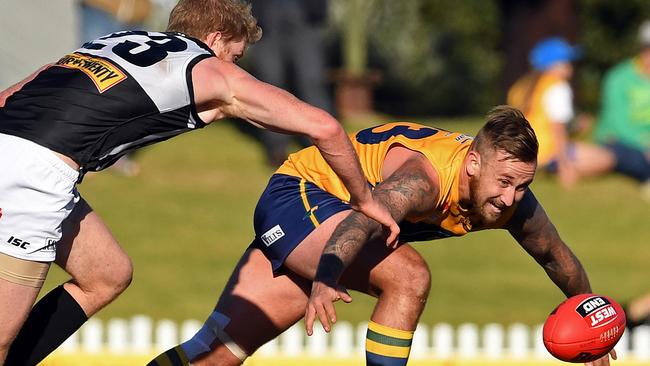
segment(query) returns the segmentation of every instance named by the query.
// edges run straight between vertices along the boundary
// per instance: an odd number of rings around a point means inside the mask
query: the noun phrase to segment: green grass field
[[[262,151],[256,142],[240,133],[229,123],[217,123],[207,128],[146,149],[137,158],[143,167],[141,175],[134,178],[118,176],[111,172],[89,175],[80,188],[84,196],[109,225],[133,260],[135,271],[133,284],[122,296],[98,315],[100,319],[146,314],[156,319],[165,318],[180,320],[191,318],[203,319],[212,309],[234,265],[253,237],[252,214],[257,200],[272,172],[264,163]],[[485,323],[496,322],[507,324],[518,321],[530,324],[542,323],[549,311],[564,298],[537,265],[504,230],[469,234],[465,237],[415,244],[429,264],[433,277],[432,292],[421,322],[429,324],[445,321],[454,324],[465,322]],[[564,191],[548,177],[540,175],[532,187],[566,241],[582,261],[590,276],[594,291],[609,295],[623,302],[632,297],[650,291],[650,265],[650,203],[641,200],[634,182],[618,176],[585,182],[572,191]],[[338,305],[339,319],[359,322],[368,319],[374,300],[360,293],[353,293],[354,303]],[[480,120],[417,121],[474,134],[480,126]],[[51,270],[44,290],[49,290],[68,277],[59,268]],[[347,125],[350,131],[370,124],[358,121]]]

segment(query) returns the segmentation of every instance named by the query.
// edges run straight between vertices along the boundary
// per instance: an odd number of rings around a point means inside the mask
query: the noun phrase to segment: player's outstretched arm
[[[519,243],[544,269],[553,282],[560,288],[567,297],[583,293],[592,292],[586,272],[580,262],[567,245],[563,242],[551,221],[531,191],[527,190],[526,194],[519,204],[515,213],[506,226],[510,233]]]
[[[354,149],[342,126],[329,113],[301,101],[288,92],[258,80],[234,64],[224,62],[214,59],[208,59],[197,65],[197,71],[210,78],[212,83],[201,82],[204,88],[195,88],[197,103],[201,108],[201,103],[211,103],[227,116],[241,118],[260,126],[282,133],[301,134],[310,137],[326,161],[341,179],[351,195],[350,203],[353,209],[361,212],[385,226],[391,231],[386,242],[394,243],[399,233],[399,227],[386,209],[373,198]],[[194,80],[198,79],[195,74]]]
[[[381,228],[378,223],[359,213],[353,212],[339,224],[326,244],[318,266],[305,314],[307,335],[313,334],[313,326],[315,319],[319,319],[325,331],[329,332],[331,323],[336,322],[336,314],[332,303],[340,299],[348,302],[352,301],[343,288],[336,283],[344,271],[354,259],[361,249],[372,237],[381,235]],[[432,168],[427,166],[428,162],[422,155],[417,154],[413,158],[409,159],[389,177],[378,186],[373,193],[380,203],[387,207],[392,215],[398,222],[409,216],[419,216],[429,212],[435,208],[435,203],[438,193],[437,178],[432,176]]]

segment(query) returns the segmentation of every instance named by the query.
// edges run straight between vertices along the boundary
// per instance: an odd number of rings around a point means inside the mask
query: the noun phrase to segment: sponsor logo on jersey
[[[284,236],[285,234],[280,226],[281,225],[276,225],[269,230],[263,234],[262,233],[261,239],[263,242],[267,247],[271,245],[278,240]]]
[[[78,54],[68,54],[59,60],[56,65],[67,68],[80,70],[90,77],[100,93],[102,93],[122,81],[128,77],[119,69],[119,68],[107,61],[102,59]]]
[[[607,324],[616,319],[617,314],[614,308],[606,298],[597,296],[586,299],[577,306],[575,310],[580,314],[588,325],[592,327],[599,327]]]

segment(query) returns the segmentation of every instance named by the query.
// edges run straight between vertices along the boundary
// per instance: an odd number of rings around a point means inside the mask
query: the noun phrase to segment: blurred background
[[[606,0],[346,0],[312,1],[302,25],[289,8],[280,11],[263,0],[253,3],[265,33],[261,43],[252,46],[240,65],[257,77],[280,86],[337,116],[349,131],[392,120],[412,121],[473,134],[480,128],[485,114],[492,106],[505,103],[508,90],[518,78],[530,71],[528,53],[539,40],[556,35],[581,48],[582,57],[574,63],[575,72],[571,82],[576,112],[589,112],[593,121],[576,129],[575,139],[591,142],[592,125],[600,113],[602,83],[606,70],[640,52],[639,26],[650,17],[650,2],[643,0],[610,1]],[[134,284],[117,300],[96,316],[101,319],[126,318],[142,313],[155,319],[203,319],[209,314],[234,265],[253,237],[252,214],[257,200],[274,169],[287,154],[310,142],[285,139],[246,127],[240,120],[211,125],[199,134],[189,134],[147,149],[136,157],[138,170],[89,175],[79,190],[107,222],[135,263]],[[490,231],[434,242],[414,244],[429,262],[434,283],[422,324],[507,323],[540,324],[564,296],[506,232]],[[565,189],[547,173],[541,171],[532,187],[562,235],[587,269],[594,291],[608,295],[625,304],[650,291],[650,203],[635,180],[616,174],[606,174]],[[89,5],[73,0],[0,0],[0,89],[17,82],[43,64],[54,61],[83,43],[81,8]],[[122,26],[163,31],[174,0],[152,1],[146,16]],[[337,306],[341,319],[356,323],[368,320],[374,300],[355,293],[353,304]],[[67,278],[64,272],[52,269],[43,294]],[[290,45],[303,45],[292,51]]]
[[[504,102],[507,88],[528,69],[527,54],[536,42],[547,36],[561,36],[582,46],[584,54],[576,69],[577,104],[583,109],[595,112],[598,108],[600,83],[604,72],[616,63],[634,54],[637,50],[638,27],[650,14],[650,3],[642,0],[615,2],[603,0],[464,0],[415,0],[399,2],[384,0],[332,0],[323,2],[327,8],[327,15],[320,19],[328,86],[332,95],[346,77],[351,75],[369,82],[373,90],[373,110],[397,116],[454,116],[481,115],[492,106]],[[18,81],[43,63],[52,61],[81,44],[78,0],[39,0],[17,1],[5,0],[0,3],[0,50],[0,87],[6,87]],[[168,12],[174,4],[174,0],[156,0],[144,24],[146,29],[161,30],[166,26]]]

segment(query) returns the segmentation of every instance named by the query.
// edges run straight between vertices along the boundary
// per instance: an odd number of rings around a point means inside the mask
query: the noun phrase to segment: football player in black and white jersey
[[[79,49],[40,69],[22,81],[0,93],[0,271],[0,364],[34,365],[62,343],[91,316],[118,296],[131,283],[132,266],[129,258],[101,219],[75,190],[85,172],[103,170],[132,150],[200,128],[213,121],[227,117],[238,117],[260,126],[282,132],[308,135],[351,193],[351,206],[385,225],[391,231],[386,241],[395,242],[399,229],[387,210],[372,197],[353,148],[340,124],[327,113],[304,103],[288,93],[254,78],[234,64],[248,45],[259,40],[261,32],[250,12],[250,6],[242,0],[181,0],[172,11],[167,32],[126,31],[114,33],[85,44]],[[52,261],[71,275],[71,280],[47,294],[32,308]]]

